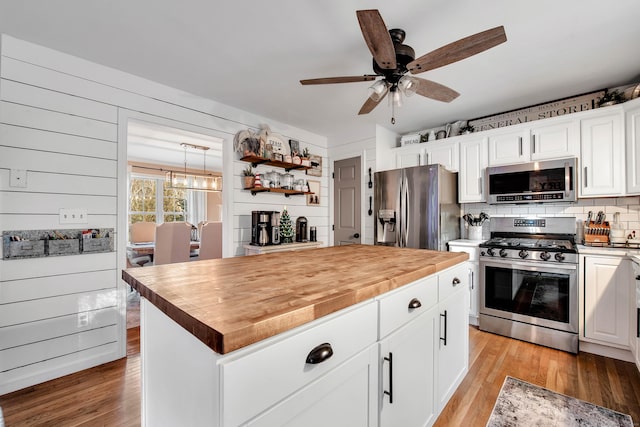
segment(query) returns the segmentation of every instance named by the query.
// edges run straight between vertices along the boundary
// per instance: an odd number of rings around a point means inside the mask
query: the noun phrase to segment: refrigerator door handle
[[[404,216],[405,223],[404,228],[404,247],[406,247],[408,243],[409,228],[410,220],[410,214],[409,205],[408,201],[410,200],[409,188],[408,179],[405,174],[405,188],[404,195],[405,193]]]

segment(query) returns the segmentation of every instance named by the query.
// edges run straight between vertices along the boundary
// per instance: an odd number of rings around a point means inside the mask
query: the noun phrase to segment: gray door
[[[361,212],[361,161],[359,157],[334,162],[334,245],[340,245],[361,243],[361,232],[360,228]]]

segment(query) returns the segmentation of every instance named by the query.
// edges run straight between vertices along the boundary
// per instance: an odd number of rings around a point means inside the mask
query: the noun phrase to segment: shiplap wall
[[[326,156],[326,138],[149,81],[40,46],[2,35],[0,43],[0,231],[28,229],[101,228],[110,227],[116,230],[116,253],[0,261],[0,395],[34,384],[125,356],[125,287],[120,278],[125,263],[126,227],[126,122],[129,117],[224,138],[224,255],[242,254],[242,244],[249,241],[251,209],[279,210],[286,202],[293,216],[304,215],[321,230],[320,236],[327,235],[328,193],[322,195],[322,207],[307,207],[304,197],[286,199],[280,194],[253,195],[241,189],[240,175],[245,166],[231,150],[233,135],[240,130],[266,123],[276,132],[299,141],[313,153]],[[58,218],[60,208],[85,208],[88,212],[88,225],[60,225]],[[27,169],[27,188],[9,187],[10,169]],[[328,188],[326,172],[321,179],[323,189]]]

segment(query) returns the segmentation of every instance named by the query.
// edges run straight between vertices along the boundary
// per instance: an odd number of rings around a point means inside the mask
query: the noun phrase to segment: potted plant
[[[623,94],[616,90],[609,91],[605,89],[605,94],[597,100],[598,107],[603,107],[617,104],[625,101]]]
[[[301,162],[302,166],[309,166],[311,165],[310,158],[310,152],[307,146],[303,150],[301,158]]]
[[[243,181],[244,187],[242,188],[246,189],[253,188],[255,175],[253,168],[250,164],[246,169],[243,170]]]
[[[467,125],[460,127],[459,132],[459,134],[468,134],[474,132],[474,126],[470,125],[467,124]]]

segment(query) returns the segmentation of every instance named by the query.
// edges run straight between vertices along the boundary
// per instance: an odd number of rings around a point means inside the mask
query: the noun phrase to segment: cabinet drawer
[[[480,248],[476,246],[472,246],[449,244],[449,252],[464,252],[469,254],[469,261],[478,261],[479,257]]]
[[[386,296],[379,299],[380,324],[380,332],[379,337],[382,338],[411,320],[415,318],[436,304],[438,300],[438,295],[437,276],[433,276],[421,279],[413,283],[405,286]],[[420,307],[415,308],[411,308],[410,305],[414,299],[418,300]]]
[[[320,318],[317,325],[306,325],[288,332],[280,341],[272,342],[254,351],[221,362],[223,425],[237,425],[253,417],[328,372],[376,341],[377,335],[377,306],[374,300],[352,309],[348,309],[324,321]],[[323,362],[315,364],[306,363],[307,357],[312,350],[323,343],[330,343],[334,355]]]
[[[466,263],[462,263],[454,267],[439,274],[438,287],[438,301],[444,301],[449,296],[463,288],[467,289],[469,285],[469,271]]]

